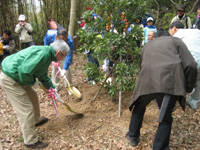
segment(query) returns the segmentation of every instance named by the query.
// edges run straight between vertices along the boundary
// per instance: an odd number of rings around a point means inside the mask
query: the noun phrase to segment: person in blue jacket
[[[68,80],[71,85],[72,83],[72,76],[70,66],[72,64],[73,60],[73,52],[74,44],[73,40],[69,34],[68,36],[68,33],[66,29],[63,28],[59,30],[48,30],[43,40],[44,41],[44,45],[49,45],[54,42],[56,38],[58,38],[64,40],[68,45],[70,49],[70,51],[67,55],[65,59],[64,66],[63,65],[63,70],[64,74]],[[56,85],[56,89],[57,91],[61,88],[60,84],[60,80],[57,76],[56,78],[57,67],[56,69],[53,65],[52,70],[52,82]],[[68,86],[66,82],[65,83],[65,87],[67,87]]]
[[[148,33],[151,31],[157,32],[157,28],[156,27],[153,23],[154,21],[152,17],[148,17],[150,18],[147,18],[147,24],[144,29],[144,43],[146,44],[148,41]]]
[[[155,18],[150,14],[145,14],[145,16],[143,18],[142,16],[141,25],[142,23],[145,28],[147,24],[147,18],[152,17],[153,19],[153,24],[154,26],[156,21]]]

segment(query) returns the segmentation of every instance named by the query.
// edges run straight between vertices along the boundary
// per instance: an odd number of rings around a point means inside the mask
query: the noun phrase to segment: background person
[[[197,9],[197,15],[194,19],[192,24],[192,28],[195,29],[200,29],[200,4]]]
[[[156,22],[156,21],[154,17],[150,14],[146,13],[145,16],[144,15],[141,19],[141,22],[145,28],[146,24],[147,26],[147,18],[152,17],[154,21],[153,22],[154,26]]]
[[[49,46],[33,46],[18,52],[18,53],[9,56],[4,59],[2,63],[2,71],[0,74],[0,85],[7,95],[8,98],[15,110],[16,114],[23,136],[25,146],[29,148],[38,149],[46,148],[48,144],[40,141],[38,139],[35,132],[35,126],[41,125],[47,122],[49,118],[41,117],[40,112],[38,97],[36,91],[32,87],[35,83],[37,78],[43,85],[46,89],[55,88],[48,76],[48,70],[49,66],[52,61],[59,61],[63,59],[67,54],[69,52],[69,48],[67,44],[62,40],[57,40]],[[54,93],[56,91],[53,89]]]
[[[192,26],[190,17],[188,17],[185,13],[185,7],[183,6],[179,6],[177,9],[177,15],[172,19],[171,24],[174,22],[179,21],[183,23],[184,24],[184,28],[191,28]]]
[[[196,110],[198,107],[200,100],[200,45],[199,40],[200,42],[200,33],[199,29],[183,29],[184,25],[180,22],[179,21],[172,23],[170,26],[169,32],[171,36],[177,37],[181,39],[186,45],[188,48],[188,49],[194,58],[197,64],[198,75],[196,83],[197,83],[194,91],[189,97],[187,101],[187,102],[191,108]]]
[[[144,29],[144,43],[146,44],[148,41],[148,33],[151,31],[157,32],[157,28],[155,27],[153,18],[152,17],[148,17],[150,18],[147,18],[147,24]]]
[[[156,135],[154,141],[153,146],[153,150],[169,150],[169,142],[172,124],[173,120],[172,115],[173,108],[178,100],[184,111],[185,108],[185,102],[186,92],[191,92],[194,86],[196,81],[197,71],[196,67],[197,65],[192,56],[188,50],[185,44],[178,38],[170,37],[168,33],[166,36],[161,36],[162,34],[158,34],[160,31],[156,34],[155,39],[147,43],[141,51],[141,65],[140,72],[132,98],[129,105],[130,112],[133,108],[128,134],[126,135],[128,138],[131,146],[135,146],[138,145],[138,140],[140,136],[140,130],[142,126],[143,119],[146,107],[153,99],[156,99],[160,110],[165,94],[170,95],[169,104],[165,107],[167,108],[163,119],[159,123]],[[157,38],[157,34],[161,37]]]
[[[20,14],[18,19],[19,23],[17,24],[15,28],[15,32],[19,35],[19,37],[21,44],[21,49],[24,49],[33,45],[34,45],[34,43],[32,37],[32,33],[33,29],[30,23],[27,23],[25,19],[26,19],[24,15],[22,14]]]
[[[85,50],[85,54],[86,54],[88,59],[88,63],[93,64],[97,66],[98,69],[100,65],[100,64],[98,60],[98,59],[93,56],[93,50],[90,50],[90,51],[86,49]],[[94,23],[94,27],[95,26],[97,22],[95,22],[96,19],[100,17],[96,14],[92,13],[92,19],[89,19],[88,22],[92,22]],[[94,78],[90,76],[88,76],[87,81],[89,83],[93,85],[97,84],[96,83]],[[94,32],[93,29],[88,29],[87,27],[87,23],[85,23],[84,27],[82,27],[80,28],[86,31],[91,33]],[[100,39],[104,37],[100,34],[99,34],[95,36]],[[87,7],[86,9],[87,11],[91,11],[92,9],[91,7]]]
[[[72,85],[72,75],[70,67],[71,63],[72,65],[73,59],[73,52],[74,44],[73,40],[68,33],[66,29],[62,29],[58,30],[48,30],[43,40],[44,41],[44,45],[49,45],[55,41],[55,39],[61,39],[65,41],[68,45],[70,47],[70,51],[67,55],[65,59],[63,68],[64,74],[68,80],[71,85]],[[52,67],[52,80],[55,85],[56,85],[56,89],[58,92],[61,87],[60,82],[60,78],[58,77],[56,77],[57,68],[53,66]],[[64,80],[65,87],[68,87],[68,85],[66,81]]]
[[[144,32],[144,27],[141,21],[142,18],[141,17],[137,17],[135,22],[137,26],[139,26]],[[135,41],[137,42],[138,47],[144,46],[144,38],[142,41],[140,40]],[[130,33],[132,29],[133,29],[135,25],[134,24],[130,24],[130,26],[131,27],[127,28],[127,33]],[[144,37],[144,33],[143,31],[143,35]]]
[[[52,31],[53,30],[58,30],[65,29],[62,25],[57,23],[53,18],[49,17],[47,19],[47,23],[48,23]]]
[[[148,41],[150,41],[154,39],[155,39],[155,32],[154,31],[150,31],[148,34]]]
[[[2,56],[1,54],[0,59],[0,66],[2,61],[5,57],[6,57],[14,53],[15,51],[15,42],[13,36],[11,35],[11,31],[9,30],[5,30],[3,33],[3,37],[1,38],[1,42],[3,46]]]

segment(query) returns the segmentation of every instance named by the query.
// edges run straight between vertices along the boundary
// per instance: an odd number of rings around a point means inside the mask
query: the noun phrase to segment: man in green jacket
[[[4,59],[2,63],[2,71],[0,74],[0,84],[7,95],[9,100],[14,108],[16,112],[17,118],[23,134],[24,142],[25,146],[29,148],[37,149],[41,149],[48,146],[48,144],[43,142],[39,141],[37,135],[36,137],[35,128],[36,126],[41,125],[47,122],[49,118],[41,117],[37,93],[32,87],[36,81],[36,78],[41,82],[46,89],[55,88],[48,76],[48,70],[49,66],[52,61],[59,61],[63,59],[67,54],[69,52],[69,48],[65,41],[57,39],[49,46],[33,46],[25,49],[15,54],[9,56]]]

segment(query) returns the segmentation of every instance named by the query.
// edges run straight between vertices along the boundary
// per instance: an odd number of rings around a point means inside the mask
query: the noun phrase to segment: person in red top
[[[83,18],[81,21],[82,23],[80,25],[81,28],[84,28],[86,24],[85,20]]]

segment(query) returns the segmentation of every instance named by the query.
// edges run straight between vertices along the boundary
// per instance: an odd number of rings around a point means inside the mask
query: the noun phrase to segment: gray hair
[[[60,39],[57,39],[52,43],[50,45],[55,51],[56,52],[60,51],[63,55],[64,55],[69,52],[70,49],[67,43],[64,41]]]
[[[68,35],[68,33],[66,29],[60,29],[62,30],[58,30],[57,35],[58,39],[60,35],[61,37],[61,35],[65,37],[69,36]]]

